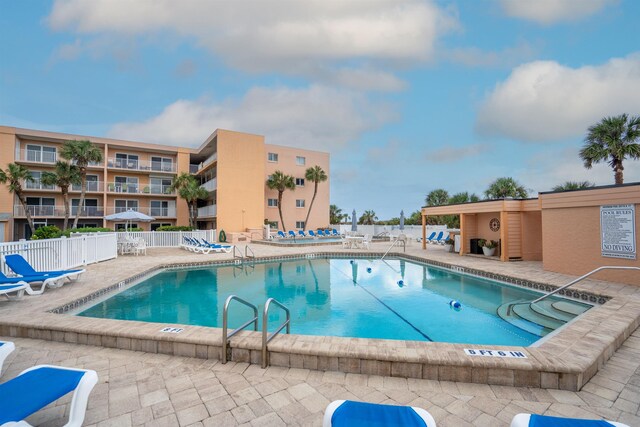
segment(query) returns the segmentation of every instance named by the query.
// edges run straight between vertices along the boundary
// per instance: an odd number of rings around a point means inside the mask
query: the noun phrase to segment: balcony
[[[198,208],[198,218],[216,217],[217,213],[217,205],[209,205],[202,207]]]
[[[190,173],[195,174],[199,173],[201,171],[207,167],[211,164],[217,161],[217,152],[216,152],[204,161],[202,162],[198,165],[190,165]]]
[[[30,181],[22,180],[22,183],[23,189],[27,190],[46,191],[53,191],[58,189],[58,187],[54,185],[47,185],[43,184],[38,180]]]
[[[216,190],[217,188],[217,178],[214,178],[210,180],[201,185],[201,187],[210,192],[212,192]]]
[[[32,217],[64,217],[64,206],[38,205],[30,205],[26,207]],[[100,206],[96,207],[87,206],[81,212],[81,217],[104,217],[104,208]],[[14,206],[14,217],[26,217],[26,213],[24,208],[21,204]],[[70,217],[75,217],[79,207],[72,207],[70,209]]]
[[[135,160],[119,159],[109,158],[107,164],[108,168],[141,171],[168,173],[176,173],[176,163],[174,162],[169,163],[165,162]]]
[[[145,214],[155,218],[176,218],[176,210],[174,206],[166,207],[140,207],[136,208],[130,207],[121,207],[111,206],[107,208],[106,216],[108,215],[125,212],[131,210]]]
[[[23,190],[46,191],[55,191],[59,192],[61,191],[59,187],[55,185],[47,185],[43,184],[40,180],[28,181],[22,180]],[[103,182],[99,181],[89,181],[86,183],[87,187],[87,192],[103,192]],[[81,192],[81,185],[73,185],[69,187],[69,192]]]
[[[107,190],[109,193],[132,194],[142,194],[163,195],[167,195],[171,196],[175,195],[175,191],[171,191],[169,185],[163,185],[153,184],[146,186],[141,186],[137,184],[109,183],[107,186]]]
[[[22,149],[19,154],[19,160],[29,162],[36,163],[51,164],[55,164],[58,159],[56,152],[51,152],[38,150],[34,150]]]

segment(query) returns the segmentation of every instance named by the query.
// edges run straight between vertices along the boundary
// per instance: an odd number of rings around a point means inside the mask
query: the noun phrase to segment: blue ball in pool
[[[462,306],[460,302],[456,300],[451,300],[449,303],[450,306],[455,309],[461,309]]]
[[[367,269],[368,274],[369,273],[373,272],[372,271],[372,270],[369,266]]]
[[[400,280],[397,282],[398,286],[402,287],[404,285],[404,281],[402,280]]]
[[[354,262],[354,260],[350,260],[350,263],[353,264]]]

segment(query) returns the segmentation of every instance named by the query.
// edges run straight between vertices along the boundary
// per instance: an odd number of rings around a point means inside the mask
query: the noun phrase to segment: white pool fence
[[[401,233],[402,233],[414,239],[422,237],[422,225],[405,225],[404,230],[400,230],[398,225],[390,226],[392,225],[357,225],[357,232],[363,234],[368,234],[373,236],[377,236],[385,233],[390,236],[396,236]],[[427,236],[433,232],[445,231],[449,228],[445,225],[427,225]],[[351,223],[347,224],[342,224],[332,225],[331,227],[339,231],[341,234],[351,232]]]

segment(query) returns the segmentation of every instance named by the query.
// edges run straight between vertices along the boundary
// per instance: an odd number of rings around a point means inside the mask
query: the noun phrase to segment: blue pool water
[[[291,309],[291,333],[314,335],[505,345],[529,345],[541,338],[501,319],[496,313],[498,306],[516,300],[531,300],[541,295],[536,292],[405,260],[358,260],[313,258],[247,265],[165,270],[79,313],[83,316],[152,322],[220,327],[222,323],[222,308],[227,297],[233,294],[262,307],[267,298],[273,297]],[[250,318],[251,310],[239,304],[230,309],[230,327],[236,327]],[[275,329],[284,319],[284,315],[273,306],[269,319],[269,326]],[[461,302],[462,307],[459,311],[450,306],[451,299]]]

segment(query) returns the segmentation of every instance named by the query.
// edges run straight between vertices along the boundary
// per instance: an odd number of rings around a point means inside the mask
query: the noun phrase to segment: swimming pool
[[[536,299],[541,293],[402,259],[381,260],[326,258],[314,258],[262,263],[191,268],[175,268],[164,270],[80,312],[81,316],[152,322],[220,327],[222,323],[222,308],[227,296],[234,294],[261,307],[270,296],[286,305],[291,311],[291,332],[297,334],[503,345],[530,345],[552,329],[548,323],[537,329],[501,319],[499,310],[511,301]],[[250,309],[237,305],[230,310],[229,323],[232,328],[250,319]],[[563,313],[575,312],[574,316],[587,309],[587,305],[553,296],[549,303],[563,304]],[[269,325],[275,327],[284,320],[283,314],[275,310],[269,314]],[[458,300],[463,307],[458,310],[450,305],[451,300]]]

